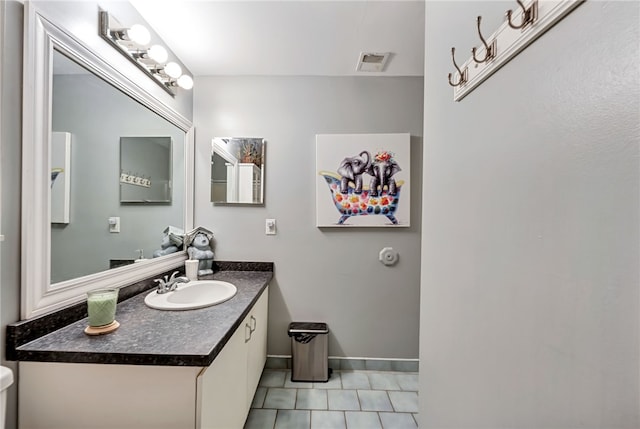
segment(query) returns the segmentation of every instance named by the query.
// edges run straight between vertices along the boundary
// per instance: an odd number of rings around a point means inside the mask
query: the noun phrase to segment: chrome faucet
[[[186,283],[190,281],[189,278],[183,276],[177,277],[178,271],[172,273],[171,277],[165,275],[164,278],[157,279],[153,280],[158,283],[156,293],[161,294],[168,292],[174,291],[177,287],[179,283]]]

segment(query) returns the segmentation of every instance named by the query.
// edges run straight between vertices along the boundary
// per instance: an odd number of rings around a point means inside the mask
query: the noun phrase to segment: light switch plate
[[[109,232],[112,233],[120,233],[120,217],[109,217],[108,221],[109,225]]]
[[[275,235],[276,233],[276,220],[274,219],[266,219],[265,224],[265,234],[268,235]]]

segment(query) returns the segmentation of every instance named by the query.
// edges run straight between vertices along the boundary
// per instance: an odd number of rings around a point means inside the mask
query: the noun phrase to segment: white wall
[[[590,1],[583,4],[463,100],[455,104],[445,76],[453,70],[449,48],[456,46],[461,54],[478,42],[474,27],[477,14],[494,18],[496,28],[509,4],[502,2],[426,2],[425,130],[421,297],[420,428],[640,428],[639,401],[639,138],[640,98],[639,3]]]
[[[330,326],[329,355],[354,357],[417,358],[418,352],[420,234],[420,188],[422,145],[422,78],[244,77],[201,77],[196,79],[194,103],[196,138],[195,224],[210,228],[216,236],[216,259],[271,261],[275,262],[275,279],[271,285],[268,345],[268,354],[291,354],[287,326],[290,321],[325,320]],[[319,133],[389,133],[408,132],[412,134],[412,208],[410,228],[380,229],[320,229],[315,227],[315,135]],[[215,206],[209,201],[211,138],[224,136],[263,137],[267,140],[266,156],[265,207],[239,207]],[[392,245],[400,254],[400,261],[395,267],[385,267],[378,260],[379,250]],[[276,218],[278,231],[277,236],[265,236],[265,218]]]

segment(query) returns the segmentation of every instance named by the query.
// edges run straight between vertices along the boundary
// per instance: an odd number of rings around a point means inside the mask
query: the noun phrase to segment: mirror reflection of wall
[[[51,224],[51,284],[107,270],[112,260],[135,260],[141,248],[148,257],[160,247],[163,232],[168,225],[184,227],[185,181],[185,132],[88,71],[59,52],[54,50],[53,60],[52,131],[70,133],[72,137],[71,153],[70,200],[69,223]],[[120,136],[163,136],[173,142],[170,146],[171,171],[173,175],[173,194],[166,204],[144,205],[137,204],[120,205]],[[108,217],[120,217],[120,233],[109,233]]]
[[[212,139],[211,170],[211,201],[217,204],[251,204],[260,205],[264,204],[264,183],[266,143],[263,138],[220,137]]]
[[[172,141],[171,137],[120,137],[120,203],[171,203],[171,161]]]

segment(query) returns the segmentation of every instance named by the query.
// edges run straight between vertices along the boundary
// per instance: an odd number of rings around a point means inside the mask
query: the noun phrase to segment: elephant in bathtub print
[[[399,224],[395,214],[399,204],[402,185],[404,181],[396,181],[394,175],[402,170],[392,151],[384,150],[377,151],[374,155],[365,150],[356,155],[344,158],[338,167],[337,174],[327,171],[320,171],[329,187],[334,205],[341,215],[337,222],[338,225],[343,225],[346,220],[353,216],[361,216],[378,215],[385,216],[394,225]],[[369,187],[363,185],[365,175],[369,177]]]
[[[377,153],[368,172],[372,177],[370,184],[370,191],[372,196],[378,196],[386,187],[389,195],[393,196],[397,195],[397,184],[393,176],[401,170],[401,169],[397,162],[393,157],[393,154],[387,151],[383,151]]]
[[[357,195],[361,193],[363,188],[363,174],[371,172],[372,165],[371,162],[371,154],[367,151],[363,151],[357,156],[344,158],[340,164],[337,171],[341,177],[340,192],[344,194],[348,193],[348,185],[350,181],[355,183],[355,187],[354,191]]]

